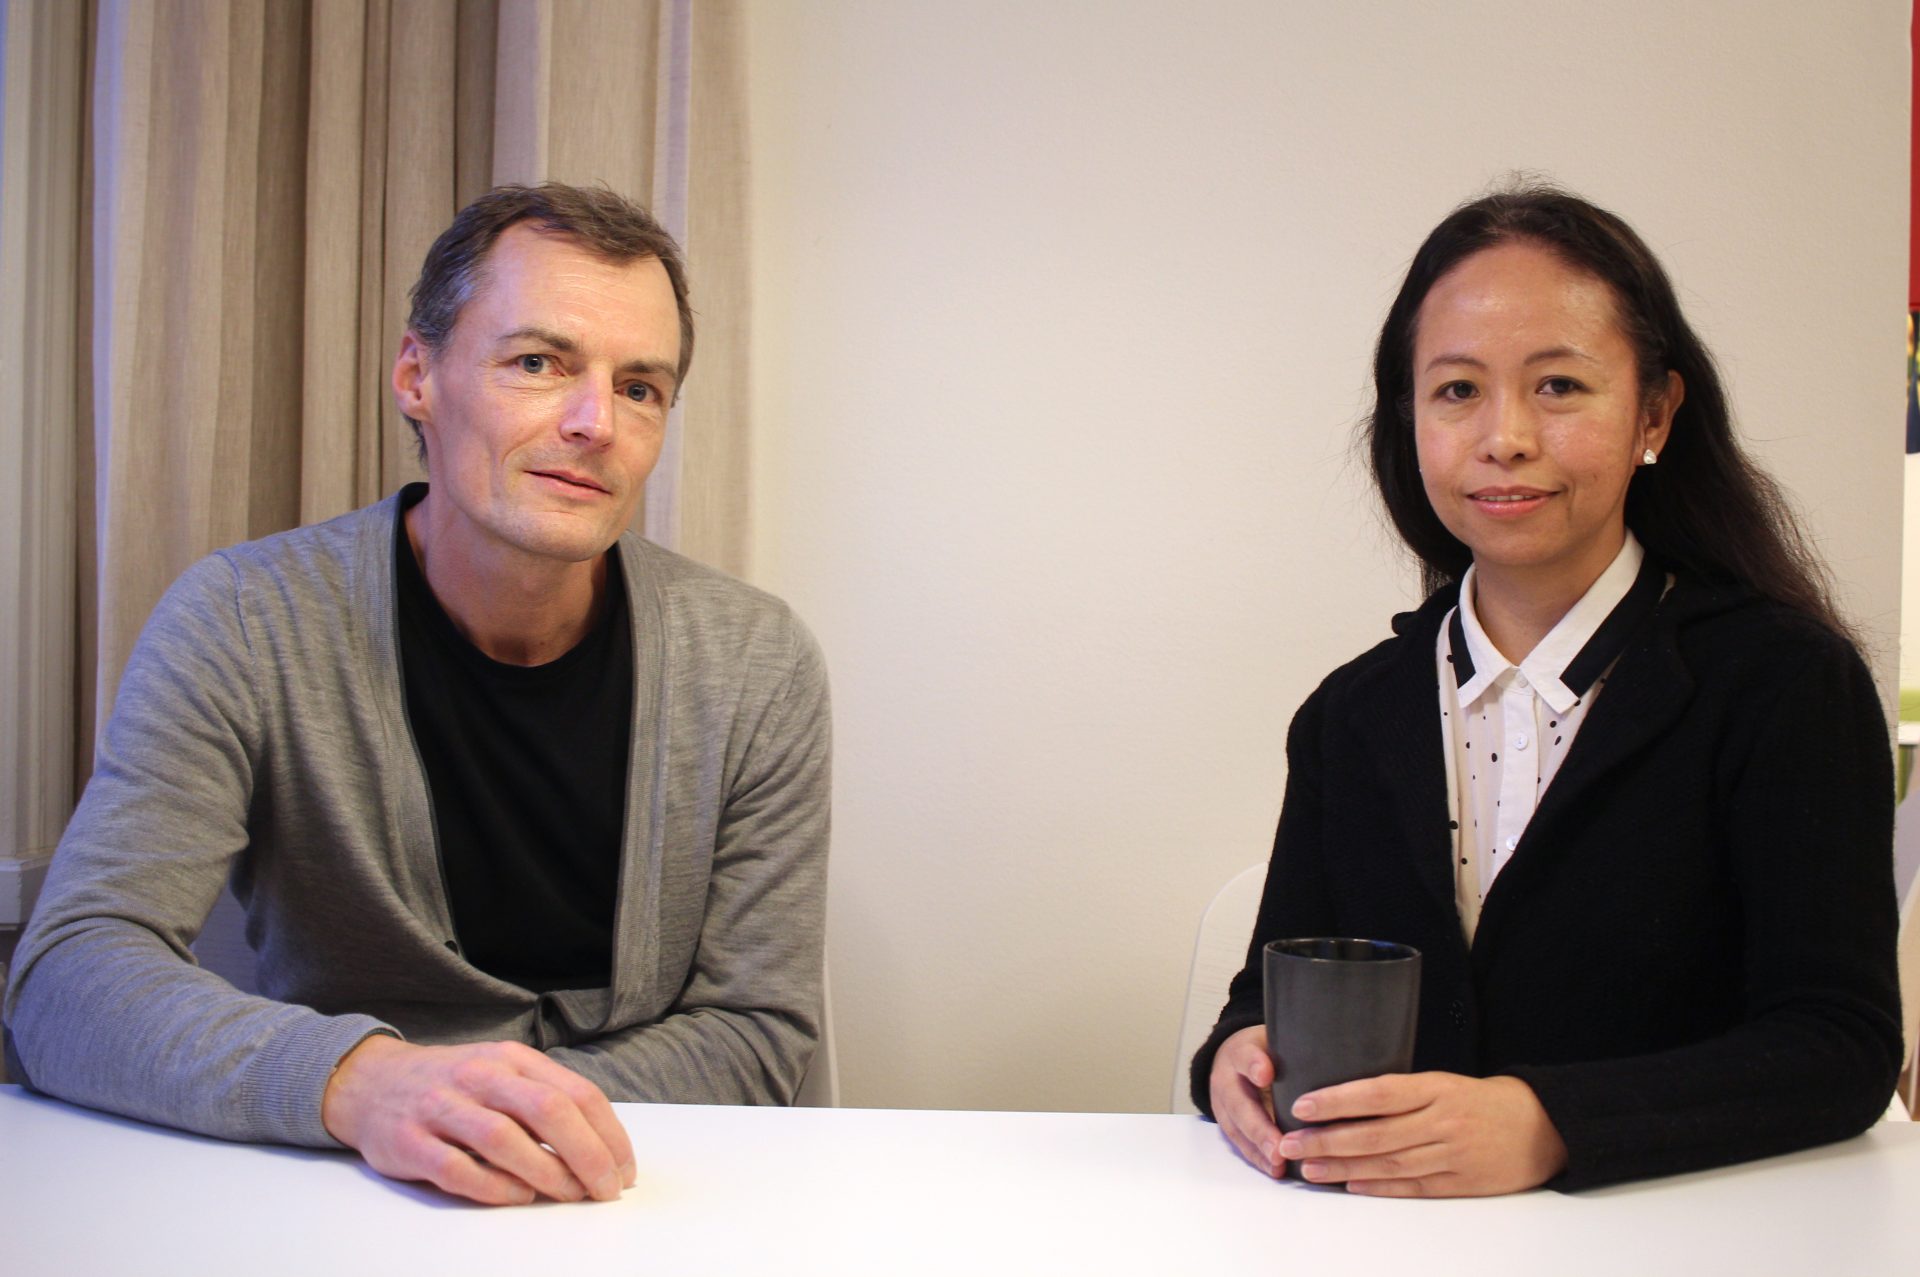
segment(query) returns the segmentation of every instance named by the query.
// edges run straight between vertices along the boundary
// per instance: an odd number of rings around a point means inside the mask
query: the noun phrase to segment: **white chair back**
[[[1894,848],[1895,883],[1901,902],[1898,941],[1898,971],[1901,996],[1904,1045],[1902,1084],[1886,1117],[1899,1120],[1914,1112],[1920,1095],[1920,1069],[1915,1065],[1916,1030],[1920,1028],[1920,923],[1915,916],[1920,913],[1920,805],[1920,790],[1914,791],[1896,812]]]
[[[1191,1059],[1206,1038],[1225,1003],[1229,984],[1244,965],[1265,880],[1266,865],[1260,862],[1236,874],[1216,893],[1200,920],[1191,966],[1170,1091],[1170,1113],[1191,1115],[1198,1112],[1190,1098],[1188,1080]]]

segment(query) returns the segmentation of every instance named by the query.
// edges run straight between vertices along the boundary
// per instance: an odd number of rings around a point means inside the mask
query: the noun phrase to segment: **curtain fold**
[[[94,166],[91,379],[97,633],[95,722],[104,720],[121,669],[153,603],[181,569],[212,548],[293,525],[299,517],[301,308],[293,305],[303,278],[304,102],[294,90],[305,64],[304,23],[288,7],[252,0],[223,4],[155,0],[102,4],[98,37],[102,51],[94,88]]]
[[[635,524],[653,540],[739,576],[747,572],[749,489],[746,339],[748,314],[744,38],[738,3],[727,0],[500,0],[493,164],[494,181],[602,183],[649,206],[679,238],[687,256],[698,335],[694,367]]]
[[[691,63],[691,0],[664,0],[658,4],[649,203],[656,218],[684,247],[687,242],[688,161]],[[671,408],[662,449],[647,485],[644,503],[638,514],[644,534],[660,543],[676,547],[684,543],[681,501],[686,402],[677,399]]]
[[[0,395],[0,460],[16,461],[12,523],[0,519],[0,584],[18,592],[18,616],[0,631],[0,711],[24,725],[9,770],[12,823],[0,868],[52,843],[90,766],[93,737],[148,612],[176,575],[211,549],[366,505],[419,473],[410,433],[393,409],[386,375],[404,327],[408,287],[430,242],[462,204],[498,181],[601,183],[644,203],[653,197],[663,84],[675,91],[672,137],[685,142],[684,234],[701,334],[700,356],[683,404],[678,458],[651,497],[679,513],[659,534],[676,548],[739,574],[746,568],[745,270],[741,37],[735,4],[666,0],[99,0],[72,5],[0,0],[5,59],[0,254],[9,265],[0,353],[22,372]]]
[[[80,400],[78,363],[82,182],[78,163],[85,123],[86,12],[83,7],[0,2],[0,277],[6,302],[0,313],[0,455],[0,725],[0,971],[7,955],[3,929],[21,917],[72,805],[75,697]]]
[[[749,324],[752,301],[749,273],[749,132],[743,18],[738,0],[703,0],[692,7],[688,103],[687,218],[684,239],[695,283],[698,327],[697,371],[692,377],[682,409],[679,549],[697,559],[739,576],[750,571]]]
[[[363,193],[371,184],[364,157],[369,105],[368,5],[362,0],[313,0],[308,51],[311,78],[305,158],[306,198],[303,211],[304,287],[302,291],[300,520],[318,522],[371,501],[379,494],[378,438],[383,419],[371,371],[372,344],[362,342],[362,243],[366,232]]]

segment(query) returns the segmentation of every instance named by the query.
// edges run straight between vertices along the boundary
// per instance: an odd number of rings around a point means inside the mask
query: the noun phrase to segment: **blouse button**
[[[1510,836],[1505,841],[1505,847],[1507,851],[1511,852],[1515,850],[1517,846],[1517,836]]]
[[[1526,749],[1529,745],[1530,739],[1528,735],[1524,733],[1517,733],[1512,739],[1513,748],[1520,750]]]

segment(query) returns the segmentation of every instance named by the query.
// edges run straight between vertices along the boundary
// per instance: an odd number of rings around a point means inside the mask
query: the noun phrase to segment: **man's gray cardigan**
[[[824,888],[828,837],[830,733],[825,670],[812,638],[779,600],[627,534],[618,544],[631,602],[634,657],[633,723],[611,989],[538,995],[480,972],[457,953],[427,784],[406,716],[397,639],[394,569],[396,497],[331,521],[217,552],[186,571],[157,606],[129,662],[84,795],[65,833],[15,961],[5,1005],[14,1056],[35,1088],[89,1106],[228,1138],[330,1146],[319,1112],[325,1083],[340,1057],[382,1027],[426,1043],[521,1040],[594,1081],[615,1101],[790,1102],[818,1041]],[[261,996],[247,995],[193,964],[188,949],[230,874],[258,960]]]

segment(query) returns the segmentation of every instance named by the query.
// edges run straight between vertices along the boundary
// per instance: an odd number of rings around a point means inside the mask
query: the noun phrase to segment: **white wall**
[[[822,638],[834,672],[839,746],[830,940],[849,1104],[1141,1110],[1163,1108],[1193,924],[1215,885],[1265,854],[1282,789],[1284,724],[1322,674],[1380,637],[1414,583],[1381,531],[1349,444],[1375,330],[1407,259],[1433,221],[1507,169],[1537,168],[1630,217],[1670,265],[1692,317],[1722,359],[1755,451],[1797,492],[1890,681],[1898,610],[1902,319],[1906,278],[1907,9],[1903,0],[1837,5],[1507,0],[1350,6],[1222,0],[1200,4],[767,0],[751,8],[756,579],[790,599]]]

